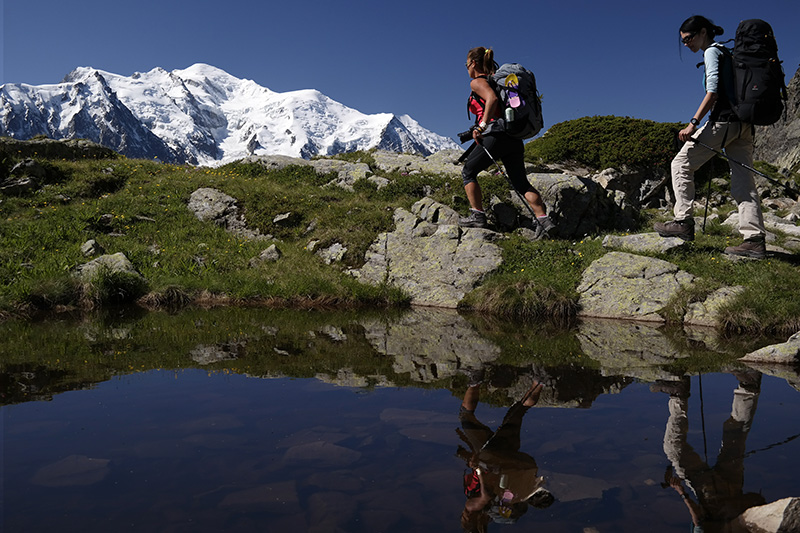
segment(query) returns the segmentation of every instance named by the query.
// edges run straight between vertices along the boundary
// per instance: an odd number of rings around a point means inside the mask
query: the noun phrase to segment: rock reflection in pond
[[[793,420],[800,405],[796,368],[763,366],[756,424],[755,403],[736,391],[735,376],[750,375],[737,358],[745,351],[703,329],[696,333],[617,321],[584,321],[572,330],[522,328],[452,311],[417,309],[402,313],[337,313],[226,309],[55,323],[0,324],[0,381],[5,429],[5,529],[12,531],[109,531],[109,524],[133,524],[141,531],[344,531],[351,532],[462,531],[459,517],[466,504],[462,475],[475,450],[487,471],[489,531],[634,531],[643,524],[660,533],[685,532],[692,516],[677,488],[694,501],[708,531],[743,508],[754,492],[770,503],[800,493],[800,483],[790,468],[800,449]],[[517,420],[519,446],[493,448],[460,440],[458,408],[480,380],[480,402],[471,429],[502,436]],[[523,492],[506,468],[517,467],[523,480],[543,481],[556,500],[547,509],[528,508],[524,516],[513,514]],[[518,404],[535,381],[544,384],[534,407],[524,415]],[[517,517],[517,524],[505,528],[496,523]],[[469,457],[455,454],[460,445]]]

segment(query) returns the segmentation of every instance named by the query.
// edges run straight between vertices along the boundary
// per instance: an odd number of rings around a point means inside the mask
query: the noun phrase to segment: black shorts
[[[502,161],[506,172],[515,190],[523,194],[533,189],[528,180],[524,164],[524,145],[522,140],[511,137],[503,133],[488,135],[482,138],[482,144],[491,154],[494,159]],[[493,162],[482,147],[476,146],[468,157],[462,170],[462,176],[464,185],[471,183],[477,183],[477,175],[482,171],[487,169]]]

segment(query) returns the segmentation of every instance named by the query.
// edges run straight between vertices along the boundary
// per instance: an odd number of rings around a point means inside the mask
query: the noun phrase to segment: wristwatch
[[[700,122],[695,118],[694,117],[690,120],[690,124],[691,124],[695,126],[699,126]]]

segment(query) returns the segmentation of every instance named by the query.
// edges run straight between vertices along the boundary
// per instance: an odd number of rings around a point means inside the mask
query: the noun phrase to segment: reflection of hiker
[[[714,37],[723,33],[723,29],[702,16],[693,16],[685,21],[680,28],[680,41],[694,53],[703,49],[705,72],[705,96],[690,122],[677,136],[686,143],[672,161],[671,170],[675,201],[673,221],[655,224],[655,232],[664,237],[672,236],[691,241],[694,237],[693,203],[695,196],[694,172],[714,156],[714,152],[692,141],[696,140],[715,150],[725,149],[731,171],[731,195],[738,204],[739,230],[745,239],[741,245],[724,249],[726,254],[759,258],[766,257],[765,232],[759,197],[752,173],[741,165],[732,163],[732,159],[752,167],[754,143],[753,136],[754,127],[739,120],[731,109],[730,98],[734,96],[734,87],[732,59],[715,44]],[[698,129],[701,119],[710,112],[709,121],[702,127]]]
[[[671,463],[662,486],[670,486],[678,492],[687,504],[696,532],[727,531],[733,521],[748,508],[764,504],[766,500],[758,493],[743,493],[744,479],[744,460],[746,439],[753,421],[760,391],[761,373],[754,371],[733,374],[739,379],[739,385],[734,391],[731,415],[723,424],[722,445],[715,465],[711,468],[687,441],[689,426],[688,417],[689,379],[685,378],[679,383],[654,385],[651,390],[670,393],[669,406],[669,415],[664,438],[664,451]],[[698,498],[697,506],[683,488],[682,480]]]
[[[537,403],[543,387],[540,383],[534,382],[521,400],[511,406],[497,430],[493,431],[476,419],[475,412],[479,401],[480,381],[470,384],[465,394],[460,411],[461,429],[456,431],[469,450],[460,445],[457,454],[470,466],[465,478],[465,493],[467,497],[461,519],[464,531],[485,532],[490,522],[513,523],[527,511],[529,505],[541,508],[549,506],[553,501],[552,495],[542,487],[544,478],[537,476],[538,468],[534,459],[529,455],[519,451],[521,423],[526,411]]]
[[[480,143],[487,149],[473,149],[467,158],[462,171],[464,187],[471,209],[470,216],[459,220],[459,224],[464,227],[486,228],[488,224],[483,207],[482,192],[476,176],[493,163],[492,158],[502,160],[507,174],[515,190],[519,192],[531,206],[542,229],[547,233],[556,226],[546,214],[546,209],[539,193],[529,183],[524,164],[524,145],[522,140],[514,138],[503,132],[493,132],[483,135],[489,123],[500,117],[501,107],[497,94],[490,84],[489,78],[497,69],[492,50],[477,46],[468,52],[466,64],[471,81],[470,86],[472,92],[469,102],[469,111],[476,116],[476,125],[472,131],[473,141]],[[490,151],[491,157],[485,151]]]

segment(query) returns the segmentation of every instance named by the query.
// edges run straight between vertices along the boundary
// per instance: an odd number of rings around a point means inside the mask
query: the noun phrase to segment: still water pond
[[[2,397],[2,531],[14,532],[62,531],[221,532],[275,531],[364,532],[534,531],[563,532],[684,532],[700,521],[707,532],[720,530],[746,508],[800,494],[796,457],[800,455],[797,372],[740,366],[736,358],[773,340],[747,346],[714,338],[706,331],[664,331],[653,326],[591,321],[569,331],[532,331],[442,311],[422,310],[393,315],[229,309],[0,325],[0,393]]]

